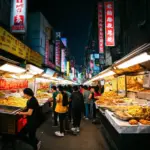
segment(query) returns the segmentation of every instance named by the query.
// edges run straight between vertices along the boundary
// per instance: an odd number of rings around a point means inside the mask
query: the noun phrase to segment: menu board
[[[112,81],[112,90],[116,92],[118,91],[117,82],[117,78],[114,78]]]
[[[127,76],[123,75],[121,76],[120,76],[117,78],[118,82],[118,95],[122,96],[126,96],[126,77]]]

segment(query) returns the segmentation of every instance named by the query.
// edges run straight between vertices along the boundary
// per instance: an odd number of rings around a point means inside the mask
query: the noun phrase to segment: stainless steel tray
[[[9,106],[1,105],[0,106],[0,113],[7,114],[17,114],[15,113],[22,110],[22,109],[18,107]]]

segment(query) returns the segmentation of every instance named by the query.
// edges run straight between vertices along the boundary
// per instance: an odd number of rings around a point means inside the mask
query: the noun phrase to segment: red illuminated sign
[[[103,24],[103,5],[100,1],[98,4],[98,34],[99,48],[99,53],[104,53],[104,39]]]
[[[60,40],[56,40],[55,51],[55,65],[58,67],[60,67],[61,62],[60,58],[61,59],[60,55],[61,56],[60,44]]]
[[[104,2],[105,8],[105,45],[108,46],[115,46],[115,37],[114,33],[115,35],[114,28],[114,3],[112,2]]]
[[[26,29],[26,14],[27,4],[27,0],[13,0],[12,3],[13,1],[12,5],[12,9],[11,14],[12,12],[11,17],[11,26],[12,32],[19,33],[24,33]]]
[[[49,67],[54,69],[55,67],[55,65],[50,61],[49,60],[50,51],[49,53],[50,47],[49,46],[49,42],[50,41],[46,40],[46,44],[45,55],[45,64]]]

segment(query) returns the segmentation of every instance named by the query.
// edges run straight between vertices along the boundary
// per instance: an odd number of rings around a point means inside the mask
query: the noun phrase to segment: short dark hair
[[[74,91],[78,91],[78,86],[74,86],[73,89]]]
[[[63,92],[63,88],[60,84],[60,86],[58,86],[58,90],[61,92]]]
[[[85,88],[83,89],[88,90],[88,87],[86,86],[83,87]]]
[[[52,89],[55,90],[57,89],[56,86],[52,86]]]
[[[33,97],[34,96],[34,92],[31,90],[33,89],[27,88],[23,90],[23,93],[29,96]]]
[[[100,92],[99,91],[99,87],[97,86],[94,88],[96,93]]]

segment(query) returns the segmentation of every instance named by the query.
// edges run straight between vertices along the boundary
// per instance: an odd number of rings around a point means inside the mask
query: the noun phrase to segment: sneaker
[[[60,131],[56,131],[58,132],[55,132],[55,135],[59,137],[64,137],[64,133],[60,133]]]
[[[80,128],[78,126],[76,131],[79,133],[80,132]]]
[[[39,141],[37,145],[37,150],[40,150],[41,146],[41,141]]]
[[[77,128],[71,128],[71,131],[75,132]]]

